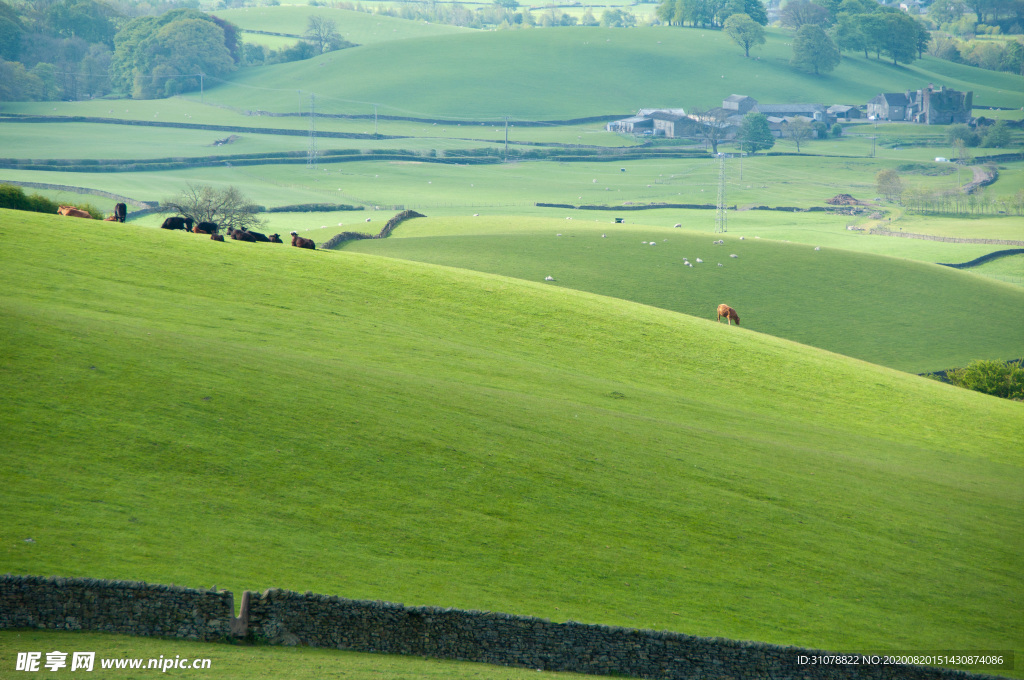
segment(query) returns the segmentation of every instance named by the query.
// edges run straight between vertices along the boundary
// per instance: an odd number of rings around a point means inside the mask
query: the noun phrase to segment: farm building
[[[970,122],[973,99],[973,91],[963,92],[941,87],[937,90],[930,83],[927,88],[903,93],[881,93],[868,102],[867,109],[868,116],[876,120],[899,121],[907,121],[932,125]]]
[[[833,120],[846,122],[852,120],[861,119],[863,116],[859,108],[855,106],[843,105],[834,105],[827,108],[828,117]]]

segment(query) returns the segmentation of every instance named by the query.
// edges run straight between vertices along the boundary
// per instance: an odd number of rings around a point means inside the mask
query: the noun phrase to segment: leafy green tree
[[[841,13],[831,30],[831,37],[836,46],[842,51],[864,51],[866,59],[868,56],[867,51],[868,41],[863,31],[863,25],[859,14],[853,14]]]
[[[946,377],[954,385],[999,397],[1017,400],[1024,400],[1024,369],[1019,362],[1006,362],[998,360],[977,360],[972,362],[966,367],[947,372]]]
[[[16,61],[20,58],[22,39],[26,32],[25,27],[18,13],[7,4],[0,2],[0,59]]]
[[[830,72],[840,63],[840,51],[825,32],[821,26],[813,24],[805,24],[798,29],[792,43],[793,53],[791,64],[800,68],[813,70],[815,75],[819,75],[821,71]]]
[[[782,10],[780,20],[783,26],[798,28],[806,24],[813,24],[826,27],[830,22],[829,13],[827,9],[808,0],[791,0]]]
[[[1000,120],[988,127],[983,138],[983,145],[990,148],[1009,147],[1012,142],[1012,133],[1006,121]]]
[[[953,124],[948,127],[946,132],[947,138],[947,142],[952,145],[959,141],[966,147],[977,147],[981,142],[981,137],[977,131],[965,124]]]
[[[37,101],[42,99],[45,90],[43,81],[37,75],[26,70],[23,64],[15,61],[6,61],[0,57],[0,101],[10,102],[15,101]]]
[[[762,114],[752,112],[747,114],[744,118],[737,138],[741,145],[741,150],[748,151],[753,154],[760,150],[766,150],[772,148],[775,143],[775,138],[771,131],[767,117]]]
[[[768,22],[767,13],[765,6],[760,0],[728,0],[724,8],[719,14],[720,19],[723,26],[728,17],[737,14],[746,14],[754,21],[762,26],[766,26]]]
[[[636,25],[636,16],[627,10],[613,9],[606,9],[602,14],[600,22],[601,27],[631,27]]]
[[[724,30],[734,42],[744,48],[745,56],[749,58],[750,47],[765,44],[765,34],[764,27],[755,21],[747,14],[741,13],[732,15],[725,21]]]
[[[77,37],[92,43],[100,42],[111,46],[116,29],[108,17],[109,7],[90,0],[62,0],[49,6],[46,12],[46,22],[53,33],[65,38]]]
[[[196,10],[175,10],[158,17],[140,17],[129,22],[115,37],[115,48],[110,67],[111,80],[115,89],[131,93],[136,99],[166,96],[200,88],[200,74],[217,77],[225,75],[234,68],[235,60],[232,54],[232,45],[237,51],[238,45],[229,38],[222,27],[223,22]]]
[[[959,20],[966,10],[966,4],[961,0],[934,0],[927,10],[928,16],[938,24],[952,23]]]
[[[879,172],[876,176],[876,185],[878,192],[885,196],[888,201],[898,202],[901,200],[904,189],[901,179],[897,171],[890,169],[886,169]]]
[[[899,10],[881,6],[877,12],[864,16],[865,33],[871,46],[879,55],[884,54],[892,59],[894,66],[900,63],[909,64],[916,59],[920,39],[919,22]]]

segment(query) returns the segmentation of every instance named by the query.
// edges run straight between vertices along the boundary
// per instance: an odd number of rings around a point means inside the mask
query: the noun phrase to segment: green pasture
[[[307,61],[239,71],[225,84],[207,89],[206,98],[240,107],[280,111],[295,111],[295,91],[313,92],[330,107],[363,113],[376,102],[381,113],[422,117],[438,116],[496,121],[508,116],[532,119],[555,120],[598,115],[628,115],[643,107],[715,106],[732,93],[744,93],[769,104],[791,101],[862,104],[881,91],[902,91],[932,82],[974,91],[977,105],[1018,106],[1024,103],[1021,77],[950,64],[927,56],[909,66],[894,67],[882,61],[849,55],[829,77],[807,75],[790,67],[789,33],[769,28],[767,44],[751,60],[721,31],[672,27],[649,27],[629,29],[569,28],[539,30],[468,32],[464,34],[412,39],[331,53]],[[666,87],[665,73],[686,74],[677,91]]]
[[[736,302],[745,326],[736,327],[648,306],[545,284],[349,252],[303,251],[286,245],[219,243],[191,234],[0,211],[0,306],[0,427],[4,432],[0,562],[12,573],[120,578],[240,591],[276,587],[371,599],[478,609],[841,650],[1021,649],[1023,406],[765,335],[763,306]],[[874,259],[792,245],[730,241],[725,250],[742,256],[710,274],[724,282],[745,264],[822,287],[799,268],[827,268],[839,286],[853,262],[882,274]],[[919,264],[895,269],[916,288],[927,278],[958,296],[971,288],[952,273]],[[662,258],[683,235],[643,251],[636,233],[615,232],[591,247],[636,248],[639,257]],[[901,326],[915,345],[914,324],[928,324],[927,309],[904,318],[888,313],[869,324]],[[583,248],[594,232],[545,238],[552,249]],[[273,650],[273,657],[326,665],[325,652]],[[879,283],[859,278],[854,292],[870,296]],[[991,319],[964,332],[980,342]]]
[[[1013,255],[991,261],[966,270],[972,273],[978,274],[1004,282],[1024,287],[1024,255]]]
[[[1024,354],[1020,320],[1024,315],[1024,296],[1021,291],[979,280],[948,268],[828,248],[818,251],[807,245],[727,236],[724,245],[714,245],[712,236],[674,229],[618,230],[616,225],[554,220],[535,224],[533,230],[511,229],[505,234],[410,237],[351,242],[346,249],[487,272],[534,281],[554,277],[553,285],[621,298],[698,317],[713,318],[716,306],[723,301],[738,310],[747,328],[917,374],[965,364],[977,357],[1012,359]],[[430,219],[413,221],[419,234],[432,232]],[[1005,309],[1001,321],[992,319],[991,308]],[[841,314],[829,314],[823,310],[842,310]],[[682,264],[686,257],[694,266]]]
[[[300,36],[307,32],[309,17],[315,16],[334,21],[338,31],[345,40],[360,45],[368,45],[422,37],[462,34],[473,30],[450,25],[408,20],[356,11],[304,5],[273,6],[214,10],[213,14],[234,24],[245,31],[260,31]],[[263,43],[264,39],[275,37],[262,35],[246,35],[247,42]]]
[[[269,35],[245,31],[239,31],[239,40],[247,44],[260,45],[271,50],[280,50],[289,48],[297,44],[300,41],[294,37],[290,37],[274,35]]]
[[[38,631],[0,631],[0,677],[18,677],[13,671],[18,652],[35,651],[45,653],[56,650],[95,652],[94,673],[100,672],[101,659],[145,659],[143,666],[151,659],[210,659],[209,669],[172,669],[173,677],[191,680],[215,678],[219,680],[321,680],[325,677],[343,676],[348,680],[377,680],[382,677],[397,679],[478,680],[482,676],[499,680],[553,680],[591,677],[578,674],[545,672],[529,669],[488,666],[475,663],[351,652],[320,648],[276,647],[257,645],[203,643],[174,639],[133,637],[98,633]],[[48,677],[74,677],[82,673],[64,668],[54,672],[43,668]],[[126,670],[110,670],[109,675],[131,677]],[[155,670],[141,670],[136,677],[156,674]]]
[[[1017,217],[989,216],[967,216],[955,217],[924,215],[903,215],[894,224],[894,230],[897,226],[905,232],[957,238],[977,238],[1024,241],[1024,219]],[[996,250],[1016,247],[1011,245],[992,245],[990,250]]]

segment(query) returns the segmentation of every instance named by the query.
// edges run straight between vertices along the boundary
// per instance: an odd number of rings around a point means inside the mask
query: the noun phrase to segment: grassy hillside
[[[527,228],[522,220],[504,220],[473,236],[430,236],[432,230],[443,231],[454,218],[439,218],[435,228],[428,219],[410,223],[410,231],[423,236],[352,242],[348,249],[499,274],[537,281],[553,275],[555,285],[627,299],[704,318],[714,318],[716,305],[724,301],[738,310],[745,327],[902,370],[925,372],[962,365],[978,357],[1013,359],[1024,355],[1021,321],[1024,316],[1024,291],[942,267],[827,248],[817,251],[807,245],[723,237],[726,245],[714,246],[712,236],[672,229],[618,230],[609,224],[535,220]],[[684,266],[682,258],[688,258],[694,267]],[[462,224],[474,223],[473,218],[462,218]]]
[[[304,34],[308,27],[309,17],[315,16],[334,21],[338,31],[345,40],[360,45],[365,45],[419,37],[467,33],[470,29],[446,25],[412,21],[354,11],[323,7],[314,7],[305,5],[254,7],[216,10],[213,14],[233,23],[244,31],[258,31],[289,34],[298,36]],[[250,33],[244,37],[246,42],[261,43],[268,37]]]
[[[837,649],[1022,649],[1022,407],[757,333],[634,303],[483,274],[351,253],[307,252],[286,246],[222,243],[187,234],[0,211],[0,306],[0,427],[4,434],[0,562],[8,572],[138,579],[235,590],[279,587],[417,604],[446,605]]]
[[[901,91],[933,83],[974,90],[977,106],[1022,106],[1022,77],[961,66],[950,70],[945,63],[928,56],[909,66],[894,67],[884,62],[851,55],[829,76],[806,75],[789,66],[791,36],[779,30],[768,30],[768,41],[757,60],[744,58],[742,51],[723,33],[711,30],[652,27],[631,29],[580,28],[482,32],[407,40],[330,53],[314,60],[238,72],[229,84],[207,90],[207,98],[233,105],[276,111],[295,111],[294,90],[317,93],[325,112],[372,113],[372,103],[379,103],[381,114],[496,119],[506,116],[544,120],[631,113],[642,107],[716,105],[732,93],[744,93],[766,103],[801,101],[860,104],[882,91]]]

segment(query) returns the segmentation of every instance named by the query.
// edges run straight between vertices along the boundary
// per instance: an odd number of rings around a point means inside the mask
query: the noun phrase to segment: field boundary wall
[[[949,237],[905,232],[895,232],[883,227],[877,227],[870,230],[870,235],[878,235],[953,243],[970,244],[1011,245],[1024,246],[1024,241],[1014,240],[988,239]]]
[[[938,263],[939,265],[960,269],[965,269],[975,267],[993,260],[1009,256],[1020,254],[1024,254],[1024,249],[1019,248],[1017,249],[1009,249],[996,251],[967,262],[951,264],[949,263]],[[1024,245],[1023,241],[1020,245]]]
[[[837,657],[834,653],[753,642],[691,636],[679,633],[545,620],[509,614],[364,601],[276,589],[243,593],[239,617],[234,616],[233,593],[212,588],[208,591],[139,582],[15,575],[0,576],[0,629],[88,630],[142,636],[157,636],[212,641],[241,636],[260,643],[322,647],[365,652],[421,656],[554,671],[650,678],[706,680],[780,678],[807,680],[987,680],[993,677],[934,667],[898,665],[850,665],[801,661],[801,657],[820,659]]]

